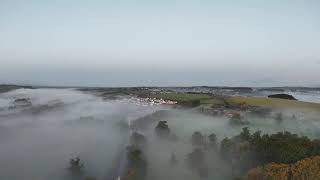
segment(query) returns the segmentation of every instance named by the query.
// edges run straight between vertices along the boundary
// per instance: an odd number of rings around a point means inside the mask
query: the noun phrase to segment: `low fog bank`
[[[128,121],[153,112],[162,108],[161,106],[153,107],[143,107],[127,101],[126,99],[118,100],[110,100],[106,101],[101,98],[69,89],[20,89],[5,93],[0,95],[0,179],[20,180],[25,179],[41,180],[46,179],[69,179],[69,174],[67,169],[69,166],[69,159],[79,156],[84,164],[85,174],[94,176],[101,179],[107,178],[113,170],[117,160],[117,156],[127,141],[128,135]]]
[[[267,115],[258,115],[254,114],[240,115],[244,124],[235,124],[231,121],[232,117],[222,116],[211,116],[202,114],[194,110],[187,110],[173,109],[167,112],[159,119],[166,124],[161,126],[165,129],[166,138],[156,133],[159,126],[159,121],[154,121],[146,127],[138,128],[137,131],[146,138],[146,144],[141,148],[147,165],[145,179],[161,180],[162,179],[183,179],[188,180],[207,179],[226,180],[244,176],[248,169],[244,168],[235,167],[233,160],[227,160],[222,157],[221,146],[222,141],[226,138],[232,139],[238,136],[243,130],[247,126],[251,133],[259,131],[263,134],[273,134],[287,131],[302,136],[306,136],[312,139],[316,138],[320,138],[320,133],[319,129],[320,121],[318,113],[307,113],[288,110],[281,111],[278,109],[270,110]],[[204,140],[203,145],[195,145],[192,141],[193,136],[200,133]],[[245,164],[257,164],[256,160],[254,158],[246,160]],[[210,145],[211,141],[210,137],[214,137],[214,146]],[[204,160],[192,160],[193,156]],[[199,163],[199,165],[193,165]]]
[[[212,115],[201,112],[197,109],[158,105],[154,106],[134,102],[132,98],[123,97],[115,100],[106,99],[93,95],[88,92],[84,93],[71,89],[20,89],[0,94],[0,179],[20,180],[25,179],[41,180],[46,179],[51,180],[64,180],[82,179],[73,177],[68,168],[70,159],[79,157],[83,165],[81,177],[92,176],[102,180],[116,179],[118,175],[122,175],[124,180],[132,163],[130,159],[130,152],[138,156],[140,172],[146,180],[160,180],[164,179],[173,180],[196,180],[204,179],[217,180],[232,179],[236,176],[242,176],[245,170],[235,168],[232,160],[222,158],[221,143],[226,138],[231,139],[243,132],[243,128],[248,127],[251,132],[260,131],[264,134],[271,134],[286,131],[313,139],[320,138],[320,117],[318,112],[299,112],[295,110],[265,109],[254,112]],[[136,146],[129,146],[138,144],[143,160],[139,159],[140,152],[135,150]],[[204,138],[205,143],[194,140],[199,136]],[[251,159],[245,163],[251,163]]]

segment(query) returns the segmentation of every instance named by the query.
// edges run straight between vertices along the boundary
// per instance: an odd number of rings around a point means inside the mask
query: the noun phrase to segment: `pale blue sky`
[[[293,85],[320,86],[320,1],[316,0],[204,0],[163,0],[159,1],[135,0],[50,0],[0,0],[0,82],[24,83],[54,85],[123,86],[148,85],[218,85],[241,86],[272,86]]]

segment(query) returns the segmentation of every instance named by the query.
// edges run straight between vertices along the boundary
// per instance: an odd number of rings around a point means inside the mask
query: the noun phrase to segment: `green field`
[[[207,94],[203,94],[177,93],[171,92],[173,93],[161,93],[152,95],[149,97],[159,98],[176,101],[180,104],[190,103],[194,102],[198,102],[197,105],[211,106],[218,105],[222,105],[227,103],[232,105],[241,104],[245,104],[253,106],[257,106],[275,108],[287,108],[313,110],[320,111],[320,103],[314,103],[298,101],[289,100],[272,98],[262,97],[255,97],[233,96],[212,96]]]
[[[206,94],[196,94],[180,93],[176,93],[172,92],[174,93],[161,93],[153,95],[152,96],[152,97],[165,99],[166,100],[171,100],[180,102],[181,101],[189,101],[198,100],[202,101],[211,99],[213,97]]]
[[[234,104],[239,104],[244,103],[248,105],[257,106],[267,107],[274,108],[283,108],[304,109],[320,111],[320,105],[319,103],[315,103],[298,101],[282,99],[271,98],[263,97],[248,97],[238,96],[234,96],[232,97],[227,97],[225,98],[227,103]]]

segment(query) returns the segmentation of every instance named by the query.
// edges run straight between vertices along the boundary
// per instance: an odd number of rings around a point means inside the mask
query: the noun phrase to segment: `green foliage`
[[[200,100],[204,100],[209,99],[212,97],[206,94],[199,94],[183,93],[177,93],[173,92],[171,93],[161,93],[154,95],[153,96],[153,97],[160,98],[168,100],[172,100],[180,102],[181,101],[187,101]]]
[[[247,180],[259,180],[263,179],[270,180],[318,180],[320,176],[320,156],[312,156],[314,157],[306,158],[304,159],[292,164],[283,164],[271,163],[267,164],[262,167],[259,167],[249,170],[245,178]]]
[[[270,135],[263,135],[263,136],[255,134],[251,137],[250,143],[252,147],[252,150],[258,154],[260,160],[264,162],[288,163],[292,163],[304,158],[308,157],[312,155],[318,155],[320,152],[320,150],[315,150],[316,143],[313,143],[311,140],[304,136],[300,137],[298,135],[287,132],[280,132]]]
[[[222,158],[231,163],[232,167],[237,169],[240,172],[245,172],[252,168],[266,164],[270,163],[287,164],[291,164],[308,157],[320,155],[320,140],[310,140],[309,138],[288,132],[279,132],[271,135],[267,134],[262,135],[261,131],[257,131],[251,134],[248,128],[243,128],[239,135],[235,136],[231,139],[227,138],[223,139],[220,146],[220,151]]]
[[[142,154],[141,150],[137,149],[134,149],[130,151],[129,154],[129,158],[128,158],[132,164],[136,164],[134,163],[137,162],[141,160],[141,154]]]
[[[260,97],[254,97],[236,96],[230,96],[225,98],[226,102],[232,105],[244,103],[251,106],[263,107],[270,108],[291,108],[309,110],[314,110],[319,111],[320,109],[320,104],[318,103],[314,103],[306,102],[296,101],[281,99],[272,98]]]
[[[130,146],[127,148],[128,162],[128,167],[129,171],[127,175],[128,176],[127,179],[133,180],[141,180],[145,178],[147,165],[143,155],[143,153],[141,150],[134,146]]]
[[[311,140],[304,136],[299,136],[286,131],[284,132],[279,132],[275,134],[268,135],[268,134],[261,135],[260,131],[251,134],[248,128],[243,128],[242,132],[237,136],[236,136],[231,139],[226,138],[221,141],[221,145],[220,150],[224,158],[225,157],[234,158],[234,156],[241,153],[237,151],[244,150],[243,146],[242,146],[244,142],[248,143],[248,147],[245,148],[245,151],[249,151],[254,157],[258,162],[259,164],[263,164],[272,162],[279,163],[293,163],[304,158],[316,155],[320,155],[320,140]]]
[[[180,103],[178,104],[188,107],[196,107],[200,105],[201,103],[202,102],[198,99],[195,100],[183,101],[178,102]]]

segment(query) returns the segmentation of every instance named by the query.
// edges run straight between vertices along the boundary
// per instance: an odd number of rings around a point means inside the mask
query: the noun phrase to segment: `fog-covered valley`
[[[84,92],[73,89],[17,89],[0,95],[0,179],[20,180],[24,179],[41,180],[82,179],[86,177],[94,177],[99,180],[124,179],[130,179],[130,170],[139,167],[138,174],[146,180],[158,180],[165,179],[180,180],[214,179],[219,180],[243,177],[248,169],[234,168],[243,166],[234,163],[234,159],[222,158],[221,141],[227,137],[231,139],[243,131],[243,127],[248,127],[251,132],[260,131],[264,134],[270,134],[287,131],[313,139],[320,138],[320,121],[318,112],[307,112],[302,111],[273,109],[261,114],[249,112],[241,114],[241,119],[233,118],[229,115],[212,115],[204,113],[195,108],[188,108],[176,106],[144,104],[137,102],[129,96],[120,96],[108,99],[97,96],[89,92]],[[143,158],[142,164],[131,167],[130,148],[138,148]],[[79,168],[82,172],[75,175],[70,169],[71,161],[78,157],[80,158]],[[200,137],[199,142],[196,137]],[[233,123],[232,119],[236,119]]]
[[[104,178],[108,177],[116,163],[118,154],[123,147],[128,137],[127,125],[127,121],[134,119],[152,112],[162,107],[144,107],[129,103],[125,100],[104,101],[100,98],[72,90],[42,89],[21,89],[0,95],[1,104],[0,119],[0,144],[1,148],[0,153],[0,179],[37,179],[41,180],[46,179],[60,179],[67,178],[68,174],[69,159],[79,155],[84,163],[85,169],[87,175],[93,175],[99,178]],[[27,98],[33,105],[21,107],[20,106],[14,107],[14,100],[21,98]],[[47,107],[49,103],[53,103],[52,107]]]

